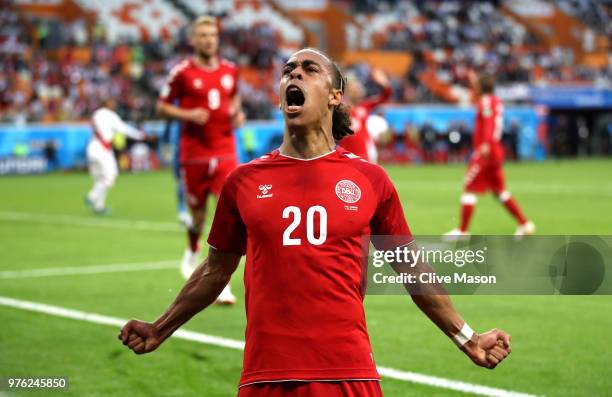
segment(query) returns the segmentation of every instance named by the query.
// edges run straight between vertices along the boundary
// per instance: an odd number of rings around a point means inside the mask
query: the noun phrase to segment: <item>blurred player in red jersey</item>
[[[195,51],[194,56],[183,61],[172,70],[161,93],[158,108],[161,115],[180,120],[182,124],[180,143],[180,161],[182,177],[185,183],[187,203],[190,208],[193,221],[192,227],[188,228],[189,245],[185,252],[181,265],[181,273],[188,278],[198,264],[200,251],[199,242],[205,219],[207,198],[210,193],[218,196],[227,176],[237,165],[235,140],[232,129],[242,124],[244,120],[238,88],[238,70],[234,64],[218,57],[219,37],[217,22],[214,17],[204,16],[199,18],[191,25],[191,42]],[[219,303],[233,303],[235,299],[228,284],[219,297]]]
[[[515,235],[520,236],[536,233],[534,224],[525,217],[516,201],[505,187],[505,178],[503,170],[504,151],[501,143],[503,123],[503,105],[500,99],[494,95],[494,78],[489,75],[483,75],[479,81],[480,98],[477,107],[477,111],[472,142],[474,151],[464,181],[464,192],[461,197],[461,206],[460,226],[445,235],[449,237],[469,236],[468,227],[477,202],[477,194],[483,194],[490,190],[496,196],[518,223]]]
[[[373,81],[381,88],[381,94],[371,97],[365,98],[365,89],[361,83],[355,78],[349,79],[347,83],[345,103],[351,108],[351,128],[355,133],[344,138],[339,143],[341,147],[369,161],[373,162],[377,162],[377,152],[374,140],[367,128],[367,121],[373,109],[385,102],[391,97],[392,91],[389,80],[383,71],[379,69],[373,69],[371,76]]]
[[[372,353],[363,309],[365,269],[361,261],[363,235],[387,235],[394,243],[374,242],[378,249],[391,249],[402,244],[417,249],[405,219],[396,190],[382,168],[336,146],[334,142],[351,133],[349,112],[342,103],[344,80],[337,65],[318,50],[306,49],[294,53],[284,66],[279,91],[286,126],[281,148],[238,168],[231,174],[223,188],[208,241],[210,246],[208,258],[198,267],[170,307],[153,324],[132,319],[120,330],[119,339],[137,354],[151,352],[183,324],[214,301],[237,267],[241,257],[246,253],[245,284],[247,323],[244,361],[238,396],[382,396],[378,374]],[[494,330],[478,335],[471,330],[455,310],[447,294],[433,294],[430,285],[424,285],[420,293],[412,295],[414,302],[478,365],[492,369],[510,353],[510,337],[502,331]]]

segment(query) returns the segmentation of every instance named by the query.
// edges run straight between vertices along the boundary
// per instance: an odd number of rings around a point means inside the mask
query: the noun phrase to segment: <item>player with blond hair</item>
[[[219,41],[219,30],[217,21],[214,17],[202,16],[195,20],[191,26],[190,39],[194,49],[194,55],[177,65],[170,73],[167,83],[162,90],[158,104],[158,110],[161,115],[181,121],[182,125],[180,140],[180,159],[181,175],[185,183],[186,200],[192,214],[192,225],[187,229],[188,243],[181,264],[181,272],[187,279],[200,261],[200,239],[205,222],[207,198],[211,195],[218,196],[228,175],[237,165],[237,156],[233,128],[240,126],[244,120],[238,88],[238,70],[235,64],[218,57]],[[219,296],[219,303],[234,303],[235,299],[228,285]]]

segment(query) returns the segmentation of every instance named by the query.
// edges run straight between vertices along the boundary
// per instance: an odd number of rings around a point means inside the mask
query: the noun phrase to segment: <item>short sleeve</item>
[[[216,210],[208,241],[209,245],[222,252],[245,254],[246,250],[246,227],[239,212],[236,198],[237,194],[237,184],[235,183],[236,175],[231,175],[224,185],[218,201]]]
[[[405,218],[399,197],[394,187],[387,174],[383,170],[383,175],[380,188],[380,194],[378,204],[374,215],[370,223],[372,242],[377,249],[382,250],[387,250],[410,243],[413,238]]]
[[[160,92],[159,99],[167,103],[173,103],[176,99],[180,97],[181,93],[180,91],[181,87],[181,83],[182,75],[181,70],[183,69],[178,67],[173,68],[169,75]]]

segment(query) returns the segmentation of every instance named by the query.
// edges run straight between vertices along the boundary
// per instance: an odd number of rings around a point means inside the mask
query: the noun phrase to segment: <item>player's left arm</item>
[[[408,283],[404,286],[410,294],[413,301],[425,315],[443,331],[476,365],[493,369],[511,353],[510,336],[504,331],[496,329],[480,334],[473,331],[466,323],[454,307],[444,287],[438,283],[420,283],[416,284]],[[435,273],[434,269],[424,262],[419,260],[414,264],[394,264],[393,267],[396,272],[413,274],[418,281],[420,273]],[[415,252],[419,249],[414,241],[407,248]]]
[[[232,120],[232,124],[234,128],[240,128],[244,123],[246,119],[245,113],[242,108],[242,103],[240,94],[236,93],[232,98],[230,113]]]
[[[233,128],[239,128],[245,123],[246,117],[242,107],[242,102],[240,92],[240,81],[239,70],[235,69],[233,73],[234,81],[235,83],[232,90],[231,94],[230,115]]]
[[[436,283],[406,283],[405,287],[414,302],[446,335],[450,337],[465,354],[477,365],[488,368],[493,368],[506,358],[510,352],[510,336],[506,333],[496,329],[480,334],[474,333],[455,309],[443,285]],[[384,240],[378,237],[372,241],[377,249],[391,250],[398,246],[404,245],[414,252],[419,251],[407,224],[397,192],[386,173],[379,168],[380,174],[372,179],[378,182],[375,188],[379,193],[378,205],[375,213],[370,223],[371,233],[375,236],[385,236]],[[422,273],[435,273],[434,269],[420,259],[416,262],[392,263],[392,267],[396,272],[413,274],[419,280],[418,275]]]
[[[118,133],[121,133],[132,139],[137,140],[144,140],[146,136],[144,132],[134,127],[127,123],[117,115],[115,113],[115,119],[113,123],[113,130]]]

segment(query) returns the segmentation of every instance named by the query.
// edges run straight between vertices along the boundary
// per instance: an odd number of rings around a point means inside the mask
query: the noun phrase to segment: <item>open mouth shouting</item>
[[[285,110],[288,114],[300,112],[305,102],[305,97],[304,93],[301,88],[294,84],[290,84],[287,88],[285,94]]]

